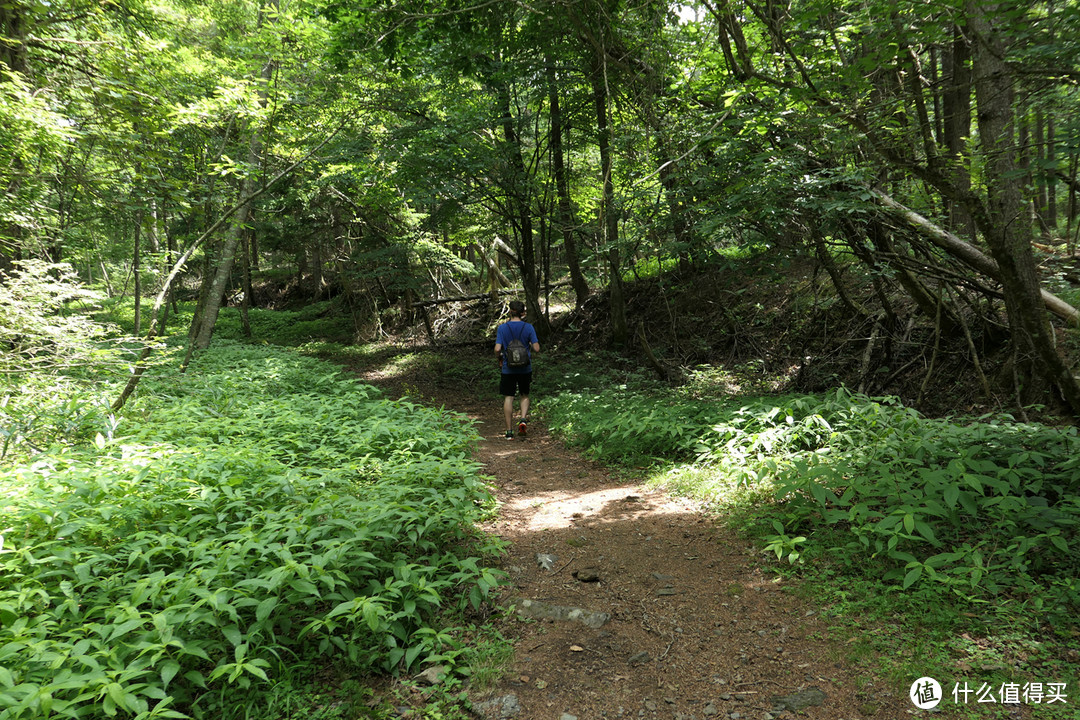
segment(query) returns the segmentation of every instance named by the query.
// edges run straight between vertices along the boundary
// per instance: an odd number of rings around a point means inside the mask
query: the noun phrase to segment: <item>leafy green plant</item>
[[[471,529],[491,499],[469,454],[476,435],[469,421],[451,413],[383,399],[375,390],[339,376],[331,366],[270,348],[217,343],[182,376],[162,372],[148,379],[113,433],[0,471],[0,691],[0,712],[11,718],[43,716],[220,717],[221,703],[255,704],[286,667],[332,661],[358,668],[392,672],[435,661],[455,666],[464,648],[442,625],[443,615],[483,603],[501,578],[481,562],[499,546]]]
[[[604,460],[637,463],[656,455],[668,461],[695,458],[684,478],[718,489],[746,488],[754,498],[767,488],[775,502],[760,508],[778,534],[763,533],[766,545],[780,558],[807,560],[829,554],[861,572],[872,572],[899,591],[932,582],[970,602],[985,603],[1007,594],[1037,613],[1056,618],[1069,617],[1080,599],[1077,529],[1080,524],[1080,437],[1075,429],[1017,423],[1009,417],[985,417],[966,423],[928,419],[890,398],[872,399],[840,389],[825,396],[787,396],[704,402],[625,392],[605,396],[587,393],[565,394],[545,406],[552,424],[559,432]],[[833,528],[826,546],[818,546],[805,529]]]
[[[778,534],[765,537],[766,551],[775,553],[777,560],[786,559],[791,565],[800,560],[800,548],[808,539],[804,536],[792,537],[785,533],[783,524],[773,519],[772,524]]]
[[[354,334],[351,317],[328,301],[307,306],[300,310],[270,310],[252,307],[248,312],[253,341],[288,346],[297,346],[316,341],[349,342]],[[239,308],[229,307],[222,310],[215,331],[216,336],[233,340],[244,340]]]
[[[651,458],[690,458],[698,451],[703,429],[720,417],[721,410],[717,406],[636,393],[623,390],[607,393],[589,391],[564,393],[544,402],[544,413],[554,429],[571,443],[583,447],[591,454],[606,460],[632,464]]]
[[[114,327],[94,321],[90,312],[102,298],[79,283],[69,265],[24,260],[0,279],[0,397],[0,460],[28,457],[53,445],[85,442],[99,435],[110,437],[117,421],[109,409],[108,380],[127,368],[128,354]]]

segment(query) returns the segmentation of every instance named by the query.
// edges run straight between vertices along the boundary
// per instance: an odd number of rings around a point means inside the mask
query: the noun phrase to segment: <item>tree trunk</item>
[[[325,284],[323,255],[321,237],[315,236],[313,246],[313,267],[312,278],[314,286],[314,296],[316,300],[320,300]]]
[[[613,344],[620,350],[627,345],[629,335],[626,321],[625,300],[621,277],[620,256],[618,244],[618,218],[615,207],[612,172],[613,166],[610,144],[610,131],[607,107],[608,92],[603,57],[597,57],[592,78],[594,101],[596,113],[598,143],[603,179],[603,194],[601,206],[601,226],[607,251],[609,278],[609,302]]]
[[[143,210],[136,211],[134,230],[132,265],[132,271],[134,282],[133,296],[134,300],[134,324],[133,333],[136,337],[141,334],[142,287],[141,276],[141,232],[143,221]]]
[[[159,333],[159,313],[173,289],[173,283],[192,254],[215,232],[236,213],[273,187],[280,180],[289,175],[313,156],[343,128],[343,123],[303,157],[278,173],[251,195],[242,197],[238,203],[227,210],[198,238],[189,247],[176,261],[165,279],[152,310],[144,347],[123,390],[111,407],[115,411],[121,410],[137,387],[147,367],[147,360],[153,350],[151,342]]]
[[[163,269],[167,276],[167,272],[174,262],[176,250],[176,241],[174,235],[169,230],[168,209],[164,202],[162,205],[162,230],[164,234],[166,247],[165,256],[165,261]],[[175,292],[171,287],[167,295],[161,320],[161,327],[163,332],[166,326],[170,303],[173,307],[174,313],[176,310]]]
[[[1030,121],[1022,100],[1019,113],[1014,110],[1018,146],[1016,160],[1016,172],[1020,174],[1021,188],[1032,188],[1034,183],[1031,168],[1031,152],[1032,148],[1030,126]],[[1023,197],[1023,213],[1014,220],[1030,226],[1034,218],[1037,204],[1032,196],[1025,193]],[[1023,233],[1030,234],[1030,228],[1024,228]]]
[[[581,269],[577,243],[574,237],[574,222],[562,141],[563,128],[559,95],[553,59],[547,58],[549,87],[551,151],[557,198],[557,224],[561,231],[568,269],[575,294],[577,310],[581,308],[588,297],[589,289]]]
[[[1053,113],[1048,113],[1046,119],[1046,152],[1047,164],[1046,168],[1047,200],[1047,209],[1046,222],[1050,232],[1049,240],[1053,240],[1057,233],[1058,214],[1057,209],[1057,180],[1056,171],[1057,163],[1056,128]]]
[[[150,252],[155,255],[160,252],[160,245],[159,236],[160,222],[158,204],[156,197],[149,198],[150,208],[150,220],[147,226],[147,233]]]
[[[251,240],[254,235],[254,229],[248,228],[244,234],[241,249],[242,298],[240,310],[241,316],[241,326],[243,335],[248,338],[252,337],[249,313],[252,290],[250,266],[250,252]]]
[[[13,72],[24,77],[26,70],[26,23],[24,17],[25,6],[20,3],[10,2],[0,2],[0,63],[5,65]],[[22,245],[25,228],[15,220],[7,220],[0,223],[0,270],[11,270],[12,260],[22,260]],[[18,197],[19,192],[26,169],[19,157],[13,157],[11,161],[11,176],[13,180],[4,191],[11,197]]]
[[[971,88],[970,47],[966,35],[966,28],[953,26],[953,41],[948,51],[943,54],[943,73],[946,83],[946,89],[943,95],[944,123],[944,137],[949,167],[946,172],[963,194],[971,190],[971,178],[969,169],[970,159],[967,147],[967,140],[971,133]],[[954,233],[971,239],[975,239],[975,230],[970,215],[963,204],[946,198],[949,215],[948,228]]]
[[[913,228],[940,248],[978,272],[997,281],[1001,282],[1001,271],[994,259],[985,255],[981,250],[973,245],[933,224],[929,220],[894,200],[890,196],[879,191],[868,188],[868,192],[880,202],[891,214],[907,223]],[[1080,311],[1071,305],[1045,290],[1040,290],[1041,303],[1050,311],[1074,327],[1080,327]]]
[[[1017,151],[1014,137],[1014,79],[1004,60],[1006,56],[1004,38],[994,25],[993,12],[1003,10],[1002,4],[968,0],[967,7],[975,40],[973,50],[973,77],[979,121],[979,137],[987,160],[985,169],[988,200],[982,225],[983,233],[1000,270],[1012,337],[1031,384],[1027,397],[1033,400],[1038,397],[1037,378],[1048,380],[1056,385],[1074,414],[1080,415],[1080,385],[1058,353],[1049,320],[1042,306],[1040,288],[1031,246],[1030,225],[1020,221],[1025,211],[1017,165]]]
[[[202,317],[198,319],[199,327],[192,348],[197,349],[206,349],[209,345],[235,260],[236,252],[251,213],[251,201],[244,203],[234,216],[212,281],[209,286]],[[254,194],[256,187],[256,174],[253,169],[257,167],[262,151],[261,132],[257,128],[252,134],[249,146],[248,161],[249,173],[245,176],[241,186],[240,197],[247,198]],[[263,66],[259,91],[261,107],[265,107],[268,87],[275,67],[275,61],[270,60]],[[184,368],[188,362],[185,358]],[[189,358],[192,351],[189,347]]]
[[[1047,144],[1045,130],[1046,114],[1041,108],[1034,112],[1034,137],[1036,166],[1034,189],[1034,209],[1040,233],[1044,242],[1050,242],[1052,234],[1048,220],[1049,210],[1047,159]]]
[[[1077,219],[1077,211],[1078,207],[1077,198],[1078,183],[1076,181],[1077,172],[1080,167],[1080,153],[1071,150],[1069,154],[1069,172],[1065,179],[1069,188],[1067,209],[1066,246],[1068,254],[1072,256],[1075,251],[1075,245],[1073,233],[1073,226]]]
[[[506,154],[511,170],[507,191],[510,210],[520,235],[520,252],[518,257],[529,320],[535,327],[538,336],[542,341],[548,337],[550,329],[540,303],[540,282],[536,258],[535,238],[532,217],[532,194],[529,174],[522,157],[523,150],[511,108],[510,87],[500,78],[497,82],[501,114],[500,123],[507,148]]]

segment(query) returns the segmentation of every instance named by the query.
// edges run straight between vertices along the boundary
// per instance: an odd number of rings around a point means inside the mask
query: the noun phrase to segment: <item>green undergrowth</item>
[[[93,423],[0,470],[0,718],[75,717],[290,717],[284,707],[304,700],[286,689],[364,673],[395,673],[438,662],[466,674],[474,651],[465,643],[467,613],[482,607],[500,578],[484,562],[499,549],[493,540],[475,532],[475,522],[493,509],[491,496],[471,458],[476,430],[462,415],[383,398],[377,390],[342,377],[333,366],[283,350],[217,340],[183,375],[160,367],[144,378],[137,397],[118,418],[99,411]]]
[[[553,429],[597,459],[626,467],[649,468],[657,482],[704,501],[730,521],[756,535],[777,565],[812,580],[813,592],[851,616],[864,612],[901,624],[907,633],[936,631],[938,661],[954,671],[966,652],[957,648],[961,635],[1009,638],[1008,662],[974,662],[1006,676],[1032,668],[1033,657],[1060,674],[1046,681],[1066,681],[1076,667],[1053,659],[1076,658],[1080,596],[1080,439],[1075,428],[1017,422],[1006,415],[962,420],[927,418],[889,398],[871,398],[841,389],[822,396],[732,397],[705,402],[667,393],[621,391],[565,393],[546,402],[544,412]]]
[[[232,305],[221,308],[214,332],[215,337],[243,342],[262,343],[293,347],[311,343],[349,343],[355,334],[350,315],[331,301],[321,301],[297,310],[275,310],[251,307],[247,313],[251,336],[244,334],[240,307]],[[127,333],[133,332],[135,316],[133,298],[126,297],[102,298],[96,317],[101,321],[113,323]],[[178,303],[176,314],[163,310],[161,316],[165,318],[168,330],[185,336],[192,319],[195,306],[193,302]],[[144,334],[149,325],[153,303],[152,297],[143,300],[141,330]]]

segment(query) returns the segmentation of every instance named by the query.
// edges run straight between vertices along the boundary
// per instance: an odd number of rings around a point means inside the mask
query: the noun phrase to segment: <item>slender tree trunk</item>
[[[542,340],[546,339],[550,332],[540,301],[540,282],[536,258],[535,237],[532,215],[532,196],[530,178],[522,156],[523,149],[511,109],[510,88],[503,80],[498,79],[498,88],[501,116],[500,123],[507,148],[506,155],[512,172],[509,180],[508,199],[520,233],[521,244],[519,258],[526,304],[530,321],[535,327],[538,337]]]
[[[1049,242],[1052,235],[1049,222],[1049,206],[1047,160],[1046,117],[1045,112],[1040,109],[1034,112],[1034,137],[1036,165],[1034,189],[1034,207],[1039,229],[1044,242]]]
[[[141,232],[144,212],[140,210],[136,212],[134,229],[132,267],[132,271],[134,282],[133,296],[134,300],[134,326],[133,333],[136,337],[141,334],[142,287],[141,276]]]
[[[965,194],[971,190],[970,160],[967,144],[971,131],[971,88],[970,47],[964,27],[953,26],[953,41],[948,51],[943,54],[943,73],[946,83],[946,88],[943,94],[943,128],[948,165],[947,174],[960,192]],[[970,214],[962,203],[947,199],[949,214],[948,228],[954,233],[971,239],[975,239],[975,230]]]
[[[1058,352],[1047,315],[1041,304],[1041,293],[1031,246],[1030,224],[1019,222],[1025,211],[1019,179],[1014,138],[1013,77],[1004,60],[1006,56],[1004,39],[995,26],[993,12],[1003,10],[1003,4],[967,0],[967,9],[975,39],[973,53],[973,76],[979,120],[979,137],[987,160],[985,169],[988,199],[983,227],[984,235],[1000,270],[1012,336],[1023,364],[1028,366],[1031,389],[1037,391],[1037,376],[1055,384],[1074,413],[1080,416],[1080,386]],[[1034,392],[1027,395],[1033,399],[1039,396]]]
[[[232,271],[237,250],[251,212],[251,203],[246,201],[233,217],[232,223],[221,252],[218,265],[208,288],[205,305],[201,317],[197,317],[198,328],[183,365],[186,370],[193,349],[206,349],[209,345]],[[245,176],[241,185],[240,198],[247,198],[254,194],[257,183],[257,177],[253,169],[257,167],[262,151],[262,143],[260,129],[255,129],[250,140],[248,158],[249,174]],[[260,87],[260,105],[265,108],[267,91],[276,63],[271,59],[262,67]]]
[[[592,78],[597,127],[597,134],[603,179],[603,194],[601,206],[601,227],[604,234],[603,243],[607,248],[610,313],[613,344],[620,349],[626,347],[629,337],[626,319],[625,300],[621,275],[618,229],[618,217],[615,206],[612,172],[613,164],[610,146],[610,130],[608,114],[608,92],[603,57],[597,57]]]
[[[562,116],[556,75],[553,60],[547,57],[550,111],[550,126],[552,159],[557,198],[557,224],[561,231],[568,269],[576,300],[576,308],[580,309],[588,297],[589,289],[581,269],[578,249],[574,234],[573,211],[570,198],[568,177],[564,158]]]
[[[320,300],[325,283],[324,274],[322,244],[320,239],[317,235],[314,239],[313,250],[313,270],[312,277],[315,290],[314,291],[316,300]]]
[[[26,68],[26,24],[24,14],[27,6],[21,2],[0,2],[0,57],[0,61],[15,73],[25,74]]]
[[[1075,252],[1075,245],[1073,235],[1073,226],[1077,219],[1077,187],[1078,183],[1076,181],[1077,173],[1080,168],[1080,154],[1074,151],[1070,151],[1069,158],[1069,169],[1067,179],[1072,181],[1067,183],[1069,191],[1068,194],[1067,227],[1066,229],[1067,251],[1070,256]]]
[[[169,232],[168,214],[167,209],[163,204],[163,224],[166,241],[166,260],[164,270],[167,272],[174,262],[176,255],[176,241],[173,233]],[[163,308],[161,323],[161,328],[163,333],[166,327],[170,305],[175,315],[178,311],[175,298],[175,290],[170,287]]]
[[[159,209],[157,200],[154,196],[149,199],[150,206],[150,210],[149,214],[150,220],[147,226],[147,233],[149,244],[149,249],[151,253],[156,254],[160,251],[159,230],[160,226]]]
[[[1056,128],[1053,112],[1047,114],[1046,121],[1046,148],[1047,166],[1046,173],[1047,195],[1047,212],[1046,221],[1050,232],[1051,240],[1056,236],[1058,218],[1057,205],[1057,177],[1056,173],[1057,165]]]
[[[250,252],[251,240],[255,234],[253,229],[248,228],[244,235],[241,248],[242,268],[242,282],[241,321],[242,331],[245,337],[250,338],[252,334],[249,315],[249,311],[251,304],[251,291]]]
[[[1031,155],[1032,147],[1030,127],[1030,121],[1022,100],[1019,111],[1014,111],[1018,149],[1015,162],[1021,188],[1032,188],[1033,184]],[[1032,196],[1025,192],[1023,198],[1024,203],[1023,212],[1014,222],[1021,222],[1028,226],[1032,224],[1035,216],[1037,204]],[[1032,233],[1029,227],[1022,231],[1026,234]]]
[[[24,15],[26,8],[22,3],[0,1],[0,62],[13,72],[20,75],[26,75],[26,51],[25,38],[27,33],[26,22]],[[24,226],[13,220],[0,221],[0,270],[11,270],[13,260],[21,260],[25,230]],[[11,160],[11,175],[14,179],[8,187],[0,189],[12,197],[18,197],[24,174],[26,170],[20,158],[16,157]]]

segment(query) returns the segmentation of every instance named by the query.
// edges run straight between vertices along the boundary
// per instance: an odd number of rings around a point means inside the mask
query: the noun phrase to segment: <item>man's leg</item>
[[[514,396],[510,395],[508,396],[504,396],[504,406],[503,406],[507,432],[512,431],[513,411],[513,406]],[[525,399],[523,399],[523,408],[527,407]]]
[[[529,405],[529,396],[523,394],[521,397],[521,417],[518,426],[518,435],[522,437],[526,436],[527,432],[527,425]]]

